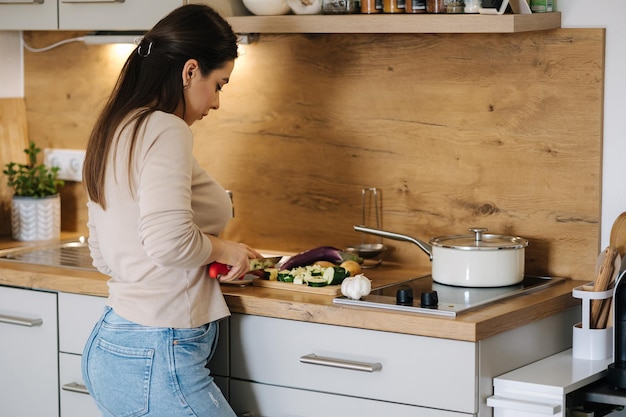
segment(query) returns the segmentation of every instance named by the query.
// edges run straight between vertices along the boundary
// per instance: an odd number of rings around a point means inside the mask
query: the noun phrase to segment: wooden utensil
[[[609,244],[617,249],[621,256],[624,256],[626,249],[626,212],[622,212],[616,219],[613,223],[610,235],[610,242]]]
[[[596,279],[594,284],[593,291],[600,292],[605,291],[610,288],[614,275],[614,264],[618,252],[616,248],[609,245],[601,255],[604,257],[598,271]],[[608,300],[591,300],[591,313],[590,328],[597,328],[601,319],[602,304]],[[605,314],[608,314],[608,310],[605,310]],[[602,321],[606,324],[605,320]]]

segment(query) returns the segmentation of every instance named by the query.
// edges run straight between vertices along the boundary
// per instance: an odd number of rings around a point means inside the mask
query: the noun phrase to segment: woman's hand
[[[263,257],[260,253],[244,244],[226,240],[211,235],[207,235],[212,244],[213,249],[208,263],[213,262],[217,262],[231,266],[228,273],[219,277],[219,281],[229,281],[241,278],[250,270],[250,259]]]

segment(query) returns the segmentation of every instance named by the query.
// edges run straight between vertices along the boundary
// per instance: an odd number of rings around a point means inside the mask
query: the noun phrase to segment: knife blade
[[[282,256],[277,256],[275,257],[266,257],[256,258],[250,259],[250,263],[249,272],[257,271],[265,269],[274,267],[282,258]],[[209,278],[218,278],[223,275],[227,274],[231,268],[231,266],[222,263],[214,262],[207,266],[208,271]]]

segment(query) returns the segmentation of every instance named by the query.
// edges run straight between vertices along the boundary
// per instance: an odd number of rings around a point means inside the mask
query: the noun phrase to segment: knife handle
[[[216,279],[223,275],[227,274],[230,270],[232,268],[228,265],[217,262],[214,262],[208,265],[208,274],[210,278],[214,278]]]

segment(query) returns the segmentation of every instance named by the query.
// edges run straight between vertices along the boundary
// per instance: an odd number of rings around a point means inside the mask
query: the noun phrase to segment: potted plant
[[[14,193],[11,204],[12,235],[14,239],[22,241],[30,241],[54,239],[60,237],[60,201],[59,188],[64,185],[64,181],[58,179],[59,167],[48,167],[37,162],[37,158],[41,150],[31,141],[28,148],[24,149],[28,163],[24,164],[13,162],[7,163],[3,172],[8,178],[8,186],[13,188]]]

